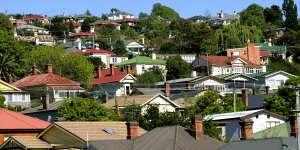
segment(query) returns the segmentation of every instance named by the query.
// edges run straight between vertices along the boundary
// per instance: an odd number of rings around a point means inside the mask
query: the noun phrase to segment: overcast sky
[[[111,8],[117,8],[123,11],[133,13],[137,17],[140,12],[150,13],[152,8],[153,4],[158,2],[162,4],[172,8],[179,13],[182,18],[188,18],[197,15],[204,15],[209,12],[214,17],[218,11],[224,10],[224,12],[231,14],[235,10],[239,12],[246,8],[249,4],[256,3],[264,7],[269,7],[274,4],[281,7],[283,0],[1,0],[0,12],[9,14],[14,13],[26,14],[28,13],[53,16],[61,14],[65,11],[67,15],[72,15],[84,13],[88,8],[93,15],[101,16],[101,14],[109,13]],[[300,17],[300,0],[295,0],[298,7],[298,17]]]

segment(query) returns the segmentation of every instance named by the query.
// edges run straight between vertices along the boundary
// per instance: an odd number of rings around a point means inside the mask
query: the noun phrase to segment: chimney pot
[[[115,73],[114,68],[115,70],[114,65],[114,64],[110,64],[110,75],[113,76],[114,76]]]
[[[50,106],[50,99],[49,94],[50,93],[46,94],[47,95],[43,97],[43,109],[48,110]]]
[[[32,75],[37,75],[37,68],[35,64],[32,68]]]
[[[200,140],[204,135],[203,128],[202,120],[202,116],[195,116],[191,118],[192,122],[192,134],[196,140]]]
[[[298,130],[297,127],[297,121],[296,117],[297,119],[296,114],[291,114],[289,117],[290,124],[290,128],[291,132],[290,131],[290,136],[292,136],[296,137],[297,135]]]
[[[46,67],[46,73],[52,73],[53,72],[53,68],[52,64],[48,64]]]
[[[241,129],[241,140],[252,139],[253,139],[253,129],[252,124],[253,126],[253,121],[250,119],[241,119],[239,123],[240,123]]]
[[[242,92],[242,97],[243,103],[247,109],[248,105],[248,90],[247,89],[243,89]]]
[[[138,136],[138,125],[139,127],[138,122],[134,121],[131,121],[126,123],[127,127],[127,139],[133,140],[134,139]]]
[[[9,74],[8,81],[9,84],[12,84],[13,82],[13,78],[11,74]]]
[[[166,83],[165,84],[165,92],[167,97],[170,97],[170,84]]]

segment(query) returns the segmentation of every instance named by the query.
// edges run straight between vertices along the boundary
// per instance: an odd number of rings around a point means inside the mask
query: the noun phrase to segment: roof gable
[[[23,91],[18,88],[5,82],[1,80],[0,81],[0,91],[4,92],[9,91]]]
[[[157,104],[159,105],[163,103],[161,103],[161,101],[157,99],[160,98],[166,102],[164,103],[163,104],[170,104],[174,106],[179,108],[180,106],[177,104],[173,102],[168,98],[164,96],[160,93],[159,93],[147,101],[143,104],[141,106],[147,105],[150,104]]]

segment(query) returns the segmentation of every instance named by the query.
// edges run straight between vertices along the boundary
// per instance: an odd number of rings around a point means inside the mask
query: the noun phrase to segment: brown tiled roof
[[[82,139],[87,140],[87,136],[89,141],[98,140],[117,140],[126,139],[127,135],[127,129],[126,122],[110,121],[101,121],[103,122],[95,121],[79,122],[75,122],[71,121],[73,122],[56,122],[54,123],[74,134]],[[140,136],[146,133],[147,131],[139,127],[138,132],[139,136]],[[112,134],[107,133],[104,129],[109,129],[114,131],[114,133]]]
[[[248,66],[257,66],[256,64],[252,63],[245,59],[241,57],[237,57],[223,56],[200,56],[201,58],[206,60],[208,61],[210,65],[220,66],[224,66],[231,65],[232,61],[237,60],[235,59],[239,58],[248,64],[245,65]]]
[[[158,94],[156,93],[152,94],[146,95],[138,95],[128,96],[116,97],[117,100],[120,107],[124,106],[135,105],[133,104],[139,105],[143,104],[147,101],[152,98],[156,95]],[[104,104],[106,106],[110,108],[114,107],[115,105],[115,98],[108,100],[108,102]]]
[[[12,138],[24,146],[28,149],[32,149],[36,148],[43,149],[41,148],[47,149],[52,147],[49,144],[42,140],[37,138],[36,136],[12,136]]]

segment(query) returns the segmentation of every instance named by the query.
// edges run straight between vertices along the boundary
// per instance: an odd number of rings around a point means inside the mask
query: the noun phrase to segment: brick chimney
[[[13,83],[13,78],[11,74],[9,74],[8,79],[8,83],[11,84]]]
[[[37,69],[36,65],[33,65],[32,70],[32,75],[37,75]]]
[[[110,75],[113,76],[114,76],[115,73],[114,68],[115,70],[114,65],[114,64],[110,64]]]
[[[47,95],[43,97],[43,109],[48,110],[50,106],[50,98],[49,94],[50,93],[46,94]]]
[[[102,70],[100,65],[99,67],[98,65],[96,73],[96,78],[100,79],[101,78],[101,74]]]
[[[297,119],[296,114],[291,114],[289,117],[290,127],[291,133],[290,131],[290,136],[292,136],[296,137],[297,135],[297,121],[296,117]]]
[[[202,116],[195,116],[191,118],[192,122],[192,134],[196,140],[201,140],[199,139],[203,138],[204,134],[202,120]]]
[[[266,86],[265,89],[266,87],[266,94],[269,95],[270,91],[270,86]]]
[[[126,123],[127,127],[127,139],[133,140],[134,139],[138,136],[138,126],[139,126],[138,122],[134,121],[131,121]]]
[[[108,94],[106,90],[102,96],[103,103],[107,103],[108,101]]]
[[[242,98],[243,104],[246,106],[244,107],[248,107],[248,90],[247,89],[243,89],[242,92]]]
[[[253,129],[252,124],[253,126],[253,121],[250,119],[241,119],[239,123],[240,123],[241,129],[241,140],[253,139]]]
[[[166,83],[165,84],[165,91],[166,97],[170,97],[170,84]]]
[[[46,67],[46,73],[52,73],[53,72],[53,68],[52,64],[48,64]]]
[[[129,65],[127,65],[127,74],[130,74],[131,72],[131,66]]]

